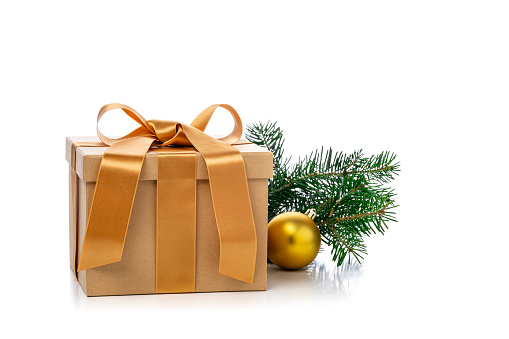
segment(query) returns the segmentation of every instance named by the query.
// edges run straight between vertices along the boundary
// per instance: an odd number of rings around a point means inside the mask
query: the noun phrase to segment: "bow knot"
[[[147,121],[148,128],[153,134],[156,139],[162,144],[170,144],[184,146],[190,146],[190,144],[184,133],[181,125],[179,122],[168,120],[162,120],[155,119]]]

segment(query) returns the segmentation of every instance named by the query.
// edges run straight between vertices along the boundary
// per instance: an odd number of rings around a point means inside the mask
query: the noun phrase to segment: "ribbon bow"
[[[197,116],[190,125],[173,121],[155,120],[147,120],[132,108],[121,104],[109,104],[102,107],[98,115],[97,124],[105,113],[113,109],[121,109],[141,126],[125,136],[115,139],[104,136],[97,125],[97,133],[102,142],[109,146],[102,158],[87,226],[78,265],[78,271],[84,270],[120,261],[121,259],[132,207],[142,165],[146,154],[151,148],[159,154],[180,154],[179,149],[162,147],[171,145],[178,146],[193,146],[204,158],[207,168],[216,221],[220,240],[220,253],[219,272],[223,274],[249,283],[253,282],[256,257],[256,236],[243,157],[238,150],[230,145],[240,140],[242,132],[242,123],[238,114],[231,106],[223,104],[210,106]],[[222,107],[229,111],[236,123],[232,132],[224,138],[216,139],[203,132],[217,107]],[[179,169],[163,169],[158,159],[159,167],[158,171],[177,175],[169,190],[176,191],[179,187],[179,182],[190,178],[179,179]],[[175,217],[163,214],[157,220],[164,222],[175,222]],[[165,164],[170,164],[176,159],[170,157]],[[178,202],[178,192],[171,192],[177,199],[172,200]],[[190,218],[194,220],[195,216],[182,216],[181,218]],[[172,220],[162,220],[162,216]]]

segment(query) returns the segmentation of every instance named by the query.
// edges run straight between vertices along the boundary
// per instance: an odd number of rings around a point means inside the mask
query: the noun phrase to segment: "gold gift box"
[[[216,223],[205,161],[197,151],[196,158],[196,243],[195,292],[266,290],[267,277],[266,257],[267,251],[267,220],[268,178],[272,177],[272,153],[258,146],[244,141],[234,147],[240,151],[244,160],[257,238],[257,249],[254,279],[252,285],[219,273],[219,236]],[[146,294],[156,293],[156,233],[157,211],[157,154],[150,150],[144,160],[130,218],[121,261],[114,263],[77,272],[77,278],[87,296]],[[70,237],[70,250],[71,266],[78,261],[82,246],[99,170],[101,159],[107,147],[73,147],[73,143],[101,142],[97,137],[67,137],[66,142],[66,159],[70,167],[69,183],[75,182],[75,190],[70,186],[70,235],[75,231],[76,238]],[[76,214],[76,222],[73,224],[73,210]]]

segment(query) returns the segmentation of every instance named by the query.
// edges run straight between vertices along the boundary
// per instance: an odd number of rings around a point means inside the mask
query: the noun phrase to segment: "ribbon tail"
[[[134,199],[143,162],[146,154],[155,139],[149,135],[121,141],[111,145],[102,158],[91,207],[77,270],[80,271],[120,261],[123,253],[124,244]]]
[[[219,272],[230,277],[252,284],[254,279],[256,261],[257,245],[256,232],[250,199],[247,178],[243,158],[240,152],[236,149],[207,135],[194,127],[182,124],[185,134],[197,150],[202,154],[207,167],[216,221],[218,229],[220,244],[220,255]]]

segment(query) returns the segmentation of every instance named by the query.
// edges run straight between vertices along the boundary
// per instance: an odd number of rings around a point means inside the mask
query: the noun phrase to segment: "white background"
[[[45,333],[54,337],[139,337],[143,335],[178,336],[273,337],[443,338],[456,337],[507,338],[508,299],[508,169],[509,5],[504,1],[201,1],[180,2],[132,1],[2,1],[0,5],[1,225],[0,336],[23,337]],[[336,270],[324,252],[311,268],[293,273],[270,268],[268,292],[86,298],[74,282],[68,267],[67,165],[64,159],[64,138],[68,135],[94,135],[96,114],[103,103],[120,102],[134,107],[147,118],[171,119],[189,123],[201,110],[213,103],[229,103],[238,110],[246,126],[255,121],[276,120],[286,133],[286,154],[297,157],[323,145],[347,152],[362,148],[368,154],[389,150],[397,152],[402,172],[393,185],[398,194],[397,222],[385,234],[368,239],[368,256],[363,265]],[[131,127],[121,114],[112,114],[105,123],[104,132],[114,135]],[[227,113],[223,111],[211,122],[210,134],[227,133],[231,128]]]

